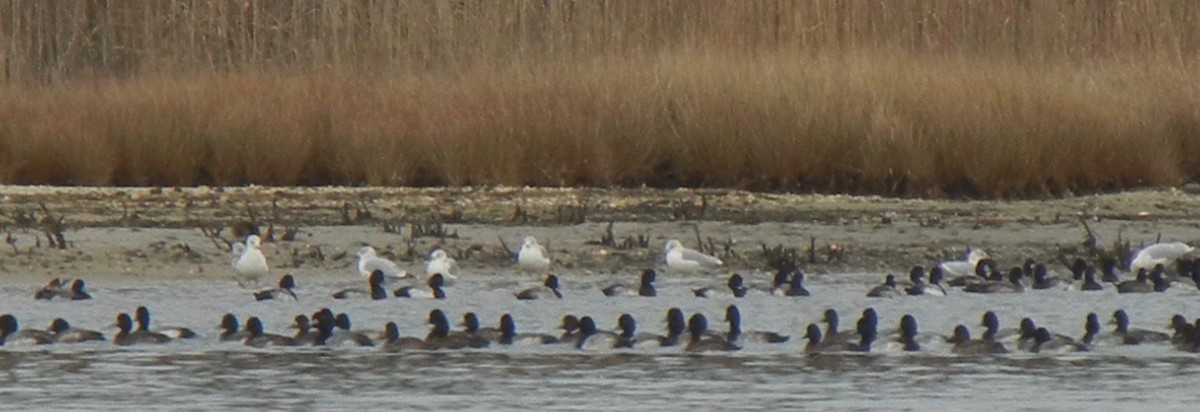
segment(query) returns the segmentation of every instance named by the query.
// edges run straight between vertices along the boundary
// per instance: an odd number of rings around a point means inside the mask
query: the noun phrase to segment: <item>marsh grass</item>
[[[906,196],[1011,198],[1177,185],[1200,177],[1200,71],[1191,59],[1200,45],[1196,6],[1189,2],[1058,2],[674,1],[647,2],[194,2],[12,2],[0,8],[0,30],[11,37],[2,52],[6,77],[0,95],[0,182],[27,184],[124,185],[329,185],[484,185],[722,187],[768,190],[864,193]]]

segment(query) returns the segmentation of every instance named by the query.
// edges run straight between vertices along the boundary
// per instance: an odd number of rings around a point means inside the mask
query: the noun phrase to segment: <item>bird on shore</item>
[[[723,265],[723,261],[715,257],[684,247],[680,241],[672,239],[666,242],[665,249],[665,261],[667,265],[673,272],[690,273],[695,273],[714,269]]]
[[[1135,272],[1139,269],[1144,269],[1148,270],[1153,268],[1157,265],[1170,265],[1177,259],[1194,251],[1195,249],[1186,243],[1178,242],[1172,242],[1170,243],[1158,243],[1147,246],[1138,251],[1131,262],[1130,266],[1130,270]]]
[[[356,254],[359,258],[357,268],[360,275],[364,277],[370,277],[373,272],[378,271],[382,272],[385,281],[389,280],[411,278],[411,275],[392,261],[382,257],[378,257],[374,248],[370,246],[364,246],[358,250]]]
[[[449,285],[458,278],[452,272],[457,264],[456,260],[452,258],[442,249],[436,249],[430,253],[430,259],[427,263],[425,269],[425,276],[431,276],[437,274],[441,274],[446,284]]]
[[[265,257],[260,249],[261,241],[259,235],[249,235],[246,239],[243,252],[238,257],[234,266],[237,280],[239,285],[244,286],[248,283],[253,284],[257,284],[261,279],[269,274],[269,268]]]
[[[524,272],[538,274],[544,273],[548,271],[552,261],[548,258],[546,249],[538,243],[537,239],[532,236],[528,236],[524,238],[522,246],[518,253],[517,259],[519,268]]]
[[[964,260],[954,261],[944,261],[939,264],[945,274],[956,277],[969,276],[976,273],[976,268],[979,262],[984,259],[989,257],[987,253],[981,249],[971,249]]]

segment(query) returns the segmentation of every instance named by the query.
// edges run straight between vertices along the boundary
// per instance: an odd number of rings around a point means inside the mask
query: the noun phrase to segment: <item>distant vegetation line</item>
[[[1119,1],[770,1],[359,1],[84,1],[72,2],[6,2],[0,12],[0,182],[24,184],[123,185],[478,185],[716,187],[937,197],[1019,198],[1178,185],[1200,177],[1200,2]]]

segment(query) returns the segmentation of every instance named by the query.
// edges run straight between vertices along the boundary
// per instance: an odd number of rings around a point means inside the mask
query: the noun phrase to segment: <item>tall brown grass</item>
[[[0,6],[0,182],[30,184],[124,185],[267,184],[705,186],[917,196],[1029,197],[1179,184],[1200,177],[1200,6],[1191,2],[1123,1],[939,1],[883,2],[862,0],[578,1],[121,1],[40,2],[15,0]]]

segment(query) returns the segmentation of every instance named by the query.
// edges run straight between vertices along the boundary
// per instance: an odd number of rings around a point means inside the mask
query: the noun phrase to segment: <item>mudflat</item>
[[[1200,239],[1200,197],[1180,190],[1138,191],[1031,201],[943,201],[838,195],[801,195],[719,190],[473,188],[465,189],[240,187],[235,188],[85,188],[0,186],[0,218],[7,244],[0,246],[0,275],[10,280],[39,280],[51,277],[106,276],[231,279],[228,244],[253,227],[269,239],[263,245],[273,273],[357,279],[355,250],[370,244],[412,272],[422,273],[427,254],[440,247],[458,261],[460,276],[517,273],[512,255],[525,235],[536,236],[549,250],[556,272],[582,275],[631,274],[645,267],[662,267],[663,243],[677,238],[690,247],[711,250],[728,264],[719,276],[735,271],[761,277],[772,271],[766,248],[792,249],[804,271],[821,276],[854,273],[906,272],[909,266],[963,258],[968,248],[983,248],[1004,267],[1018,265],[1028,257],[1055,266],[1063,257],[1086,256],[1093,250],[1084,242],[1090,229],[1098,249],[1109,249],[1120,239],[1134,248],[1158,241],[1189,241]],[[54,247],[56,232],[65,240],[65,248]]]

